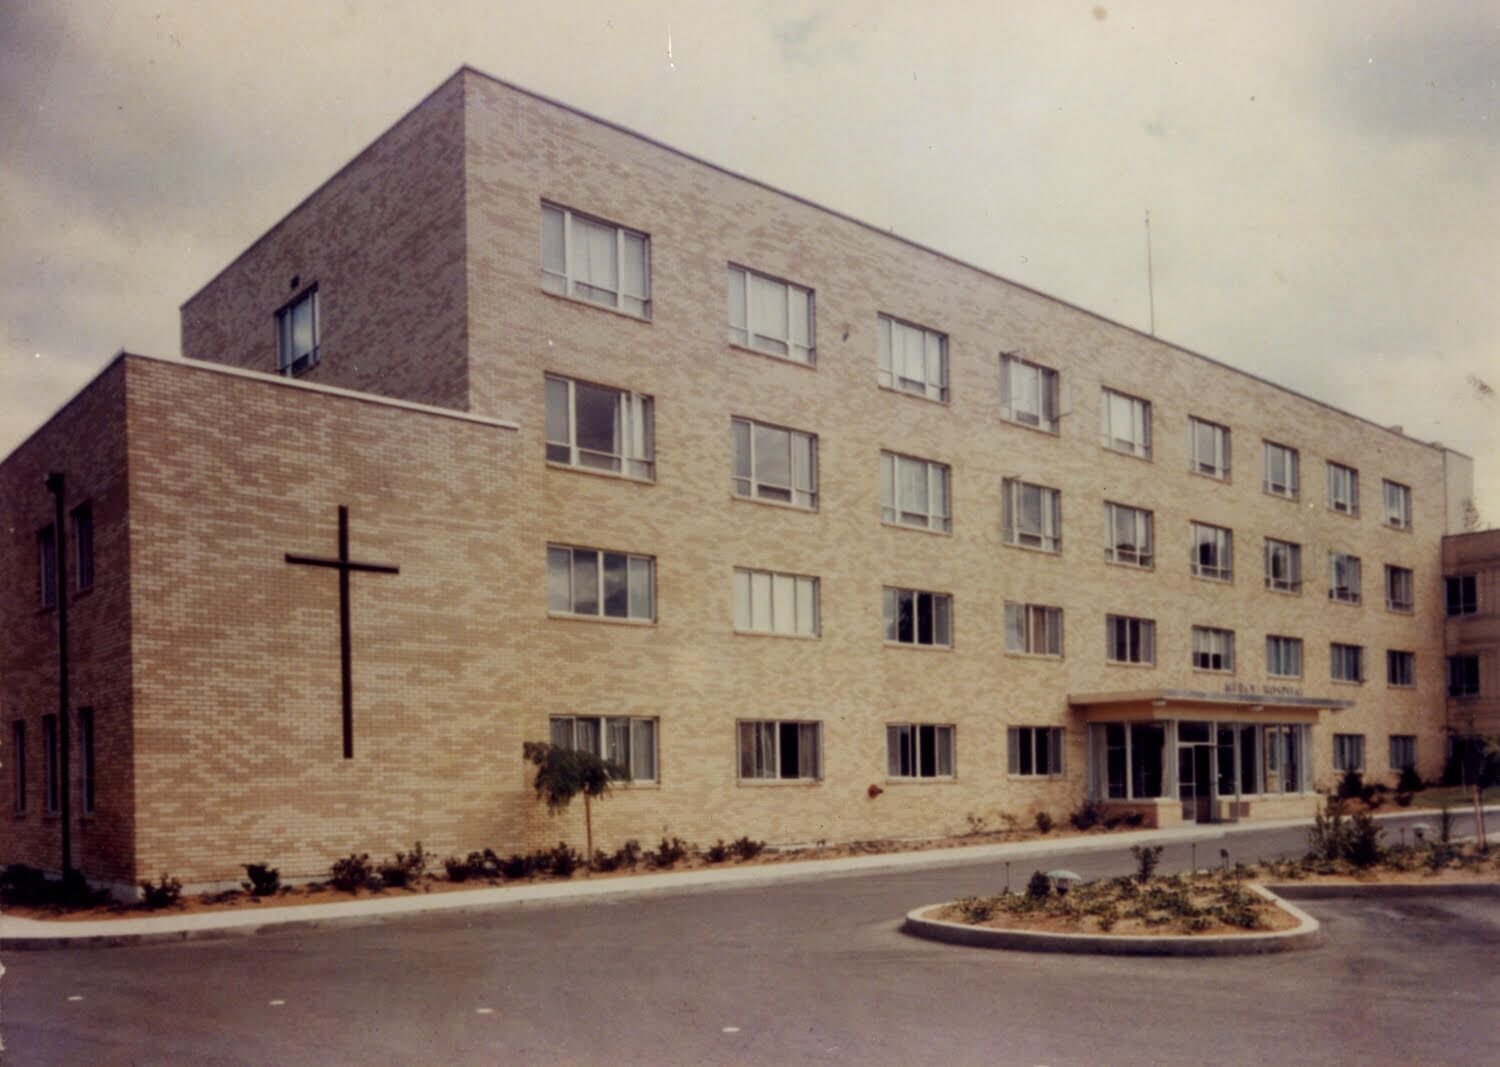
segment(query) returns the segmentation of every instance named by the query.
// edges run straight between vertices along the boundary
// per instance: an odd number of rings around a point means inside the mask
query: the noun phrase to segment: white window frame
[[[1328,506],[1331,510],[1352,516],[1359,516],[1359,474],[1357,469],[1332,461],[1326,461],[1327,473]]]
[[[658,780],[660,720],[654,717],[607,715],[595,716],[576,715],[564,716],[549,716],[549,735],[553,746],[590,752],[597,757],[615,762],[629,768],[631,782],[653,782]]]
[[[732,468],[732,490],[736,496],[757,501],[782,503],[808,510],[816,510],[818,502],[818,439],[814,434],[736,416],[731,418]],[[784,437],[787,462],[785,472],[771,471],[766,461],[768,441],[771,436]]]
[[[940,402],[948,401],[948,340],[945,334],[917,324],[880,313],[877,322],[878,344],[878,381],[881,386]],[[911,371],[916,371],[919,376],[913,377]]]
[[[1297,449],[1270,441],[1263,441],[1263,490],[1270,494],[1293,500],[1300,497],[1300,454]]]
[[[1058,370],[1003,352],[1000,357],[1002,419],[1053,434],[1059,433],[1059,375]]]
[[[888,524],[943,533],[951,532],[951,468],[945,463],[887,451],[881,451],[880,462],[882,520]],[[902,475],[911,470],[910,477],[923,483],[925,500],[902,499],[903,491],[909,483]]]
[[[1334,770],[1342,772],[1352,771],[1363,772],[1365,768],[1364,745],[1364,734],[1346,733],[1333,733],[1333,764]]]
[[[1414,573],[1412,569],[1386,563],[1385,568],[1385,596],[1387,610],[1409,614],[1414,611]]]
[[[1235,669],[1234,642],[1235,634],[1232,630],[1213,627],[1192,626],[1192,661],[1194,669],[1219,673],[1232,673]]]
[[[817,637],[819,632],[819,580],[813,577],[749,568],[735,568],[733,576],[733,608],[734,626],[737,632],[791,636]]]
[[[1151,511],[1133,506],[1106,501],[1104,505],[1105,513],[1105,559],[1114,563],[1148,569],[1154,565],[1154,517]],[[1120,535],[1122,527],[1133,527],[1131,537],[1122,540]]]
[[[916,647],[951,648],[953,643],[952,598],[950,594],[907,588],[883,587],[883,615],[885,639],[887,643]],[[911,624],[909,640],[901,637],[901,604],[908,602]],[[922,640],[924,614],[929,640]]]
[[[1006,651],[1010,653],[1057,658],[1062,658],[1064,648],[1063,609],[1057,606],[1006,601],[1004,605]]]
[[[655,561],[653,557],[605,549],[553,543],[548,545],[548,614],[560,616],[642,622],[655,622]],[[625,578],[626,614],[609,613],[606,598],[606,566],[610,556],[625,560]],[[589,603],[583,584],[589,564],[583,563],[592,557],[594,611],[580,609]],[[568,606],[561,606],[564,595]]]
[[[1388,755],[1388,767],[1393,772],[1402,772],[1409,768],[1416,769],[1418,735],[1397,735],[1393,734],[1389,736]]]
[[[651,312],[650,276],[651,272],[650,239],[648,235],[604,219],[543,200],[541,207],[542,285],[546,291],[595,305],[606,307],[637,318],[650,320]],[[613,272],[613,279],[583,273],[585,261],[592,264],[592,252],[586,255],[587,233],[597,233],[610,244],[605,262]],[[549,234],[549,225],[560,226],[560,234]],[[558,235],[561,239],[561,248],[555,244]],[[639,250],[638,263],[634,253]]]
[[[956,730],[952,724],[896,723],[886,725],[887,755],[887,778],[898,780],[920,780],[951,779],[956,777]]]
[[[1329,598],[1335,601],[1357,605],[1361,603],[1361,558],[1343,552],[1329,551],[1329,573],[1330,577]]]
[[[822,742],[820,721],[791,720],[740,719],[736,722],[737,774],[740,781],[817,781],[822,779]],[[782,749],[789,734],[795,737],[798,748],[798,774],[784,776],[781,771]]]
[[[1016,777],[1061,777],[1064,773],[1064,728],[1055,726],[1012,726],[1007,728],[1007,774]],[[1038,745],[1038,737],[1045,738],[1045,744]]]
[[[1155,666],[1155,622],[1151,619],[1113,614],[1106,614],[1106,660],[1111,663]]]
[[[644,481],[654,480],[654,403],[651,397],[610,386],[547,373],[546,378],[546,457],[549,462],[583,470],[613,473]],[[579,443],[578,401],[580,388],[611,395],[614,401],[613,438],[609,451],[584,448]]]
[[[1196,521],[1190,521],[1190,571],[1197,577],[1226,582],[1233,581],[1233,533],[1231,529]],[[1210,553],[1205,553],[1204,548],[1212,549]],[[1213,559],[1205,559],[1208,554]]]
[[[1148,459],[1152,457],[1151,428],[1151,401],[1103,386],[1101,392],[1101,441],[1104,447],[1113,451]]]
[[[299,376],[320,362],[320,320],[317,285],[312,285],[276,311],[277,345],[277,373],[289,377]],[[299,339],[298,332],[303,323],[302,317],[305,312],[308,338]]]
[[[1301,544],[1268,537],[1264,541],[1265,587],[1275,591],[1300,594],[1302,587],[1302,575]],[[1284,560],[1284,574],[1280,576],[1276,575],[1278,557]]]
[[[1412,489],[1406,485],[1383,479],[1384,521],[1386,525],[1397,529],[1410,530],[1412,526]]]
[[[731,343],[795,363],[811,366],[816,364],[815,329],[815,308],[813,291],[799,285],[734,264],[728,266],[729,338]],[[777,304],[785,305],[778,324],[765,317],[777,311]]]
[[[1407,650],[1387,649],[1387,686],[1402,688],[1411,688],[1415,686],[1415,652]],[[1401,669],[1397,669],[1398,662],[1403,665]]]
[[[1058,489],[1024,481],[1017,478],[1005,478],[1002,482],[1002,540],[1009,545],[1055,554],[1061,552],[1061,532],[1060,493]],[[1027,521],[1027,498],[1035,494],[1037,523]]]
[[[1268,676],[1282,678],[1301,678],[1303,674],[1303,642],[1301,638],[1282,635],[1268,634],[1266,638],[1266,672]]]
[[[1364,646],[1334,642],[1330,644],[1330,678],[1334,681],[1360,683],[1364,682]]]
[[[1229,427],[1193,416],[1189,416],[1189,433],[1190,471],[1220,480],[1229,480],[1231,468],[1231,432]]]

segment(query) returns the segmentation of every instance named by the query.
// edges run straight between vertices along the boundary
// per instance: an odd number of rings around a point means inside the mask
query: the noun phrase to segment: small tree
[[[630,780],[629,768],[586,751],[556,746],[545,742],[523,742],[523,756],[536,767],[534,786],[538,796],[546,800],[549,813],[555,814],[566,809],[574,797],[581,794],[584,800],[586,832],[586,856],[593,857],[591,817],[591,799],[606,797],[614,782]]]

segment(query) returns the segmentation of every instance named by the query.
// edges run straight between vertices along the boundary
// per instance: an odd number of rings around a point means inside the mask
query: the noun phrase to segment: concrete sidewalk
[[[295,925],[322,926],[379,921],[414,914],[670,892],[686,892],[903,870],[1035,859],[1053,854],[1107,851],[1142,843],[1169,845],[1223,840],[1238,835],[1310,825],[1310,820],[1296,819],[1238,824],[1192,825],[1162,830],[1139,830],[818,860],[808,860],[556,882],[518,884],[308,905],[247,904],[236,910],[78,921],[26,919],[0,913],[0,950],[124,945],[208,937],[247,936]],[[1405,810],[1377,815],[1378,819],[1404,818],[1434,822],[1437,816]],[[1212,863],[1213,855],[1204,854],[1204,863]],[[1500,813],[1500,805],[1484,811]]]

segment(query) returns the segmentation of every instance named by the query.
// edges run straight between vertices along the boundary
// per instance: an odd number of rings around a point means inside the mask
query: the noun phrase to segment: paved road
[[[120,948],[7,953],[0,1002],[6,1066],[39,1064],[732,1063],[988,1064],[1493,1063],[1498,1055],[1500,913],[1492,901],[1469,898],[1308,904],[1327,925],[1331,943],[1314,951],[1217,960],[1045,956],[955,948],[906,938],[897,931],[898,916],[920,904],[998,888],[1006,871],[994,864],[811,880],[748,889],[611,897],[578,904],[518,907],[335,929],[294,929],[243,939]],[[1238,834],[1225,841],[1235,859],[1302,850],[1301,832]],[[1126,853],[1059,854],[1048,861],[1090,876],[1128,871]],[[1166,869],[1187,865],[1186,845],[1169,849]],[[1218,843],[1199,844],[1198,862],[1218,861]]]

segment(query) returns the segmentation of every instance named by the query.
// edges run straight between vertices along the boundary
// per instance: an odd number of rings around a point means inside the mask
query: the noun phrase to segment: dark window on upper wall
[[[56,574],[57,570],[57,543],[55,527],[50,524],[38,532],[37,538],[40,587],[40,603],[43,608],[55,607],[57,600]]]
[[[1446,614],[1450,616],[1473,614],[1477,613],[1477,580],[1475,575],[1445,576],[1445,604]]]
[[[277,372],[292,378],[302,374],[320,361],[320,330],[317,291],[315,286],[301,294],[277,312],[278,361]]]
[[[75,584],[77,591],[85,591],[92,587],[94,580],[94,546],[92,504],[86,502],[72,511],[74,542]]]

